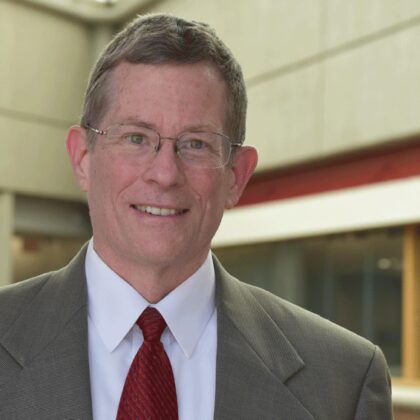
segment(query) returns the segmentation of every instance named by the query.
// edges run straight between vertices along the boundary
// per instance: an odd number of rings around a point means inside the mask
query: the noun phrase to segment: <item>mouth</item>
[[[186,213],[188,211],[185,209],[177,209],[171,208],[157,207],[142,205],[131,205],[131,207],[138,211],[149,214],[155,216],[174,216]]]

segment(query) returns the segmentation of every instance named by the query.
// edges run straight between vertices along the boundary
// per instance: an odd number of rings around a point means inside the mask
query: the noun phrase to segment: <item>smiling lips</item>
[[[156,216],[172,216],[184,213],[188,210],[182,209],[164,208],[148,206],[144,205],[132,205],[132,207],[139,211],[147,213]]]

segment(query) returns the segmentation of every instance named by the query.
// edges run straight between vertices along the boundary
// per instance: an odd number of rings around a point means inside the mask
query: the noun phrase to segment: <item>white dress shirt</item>
[[[142,332],[136,324],[138,317],[147,306],[153,306],[157,308],[169,326],[163,332],[161,340],[171,363],[175,380],[180,420],[202,420],[213,419],[215,398],[215,379],[217,336],[217,317],[215,305],[215,278],[214,269],[210,253],[204,263],[194,274],[156,304],[150,305],[140,294],[103,262],[95,251],[91,240],[88,247],[85,264],[88,293],[88,344],[93,420],[115,420],[121,394],[129,368],[143,340]]]

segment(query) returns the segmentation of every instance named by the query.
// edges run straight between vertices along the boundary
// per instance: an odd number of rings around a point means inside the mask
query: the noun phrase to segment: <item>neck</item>
[[[95,251],[106,264],[116,273],[129,284],[150,303],[157,303],[186,280],[198,270],[204,262],[207,256],[208,251],[193,261],[168,265],[151,263],[145,264],[137,261],[131,262],[126,260],[122,261],[112,255],[108,255],[95,247]]]

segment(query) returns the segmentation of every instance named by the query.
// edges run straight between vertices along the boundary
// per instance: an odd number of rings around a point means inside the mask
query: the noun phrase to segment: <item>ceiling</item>
[[[47,9],[91,23],[105,23],[109,24],[121,22],[134,13],[139,13],[145,7],[162,0],[13,0],[16,2],[24,3],[33,5]]]

